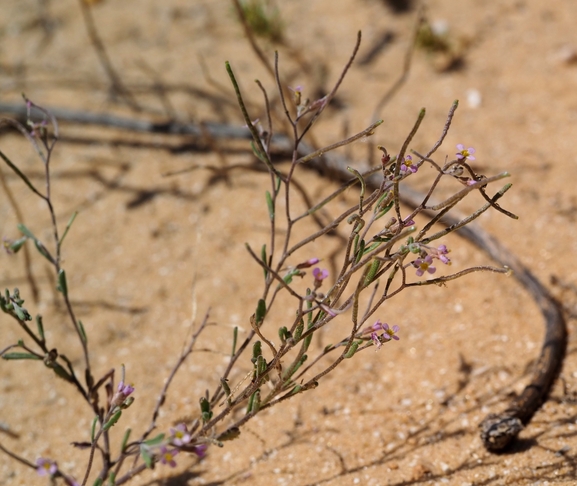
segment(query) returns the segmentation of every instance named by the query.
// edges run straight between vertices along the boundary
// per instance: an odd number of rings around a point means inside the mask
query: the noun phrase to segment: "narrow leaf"
[[[25,225],[20,223],[17,227],[24,235],[33,240],[36,247],[40,254],[44,256],[49,262],[54,263],[54,260],[48,251],[45,247],[40,241]]]
[[[44,341],[45,343],[45,336],[42,318],[42,316],[37,314],[36,319],[38,333],[43,343]]]
[[[352,343],[351,346],[347,352],[344,357],[347,358],[347,359],[352,357],[356,352],[358,348],[361,341],[356,341]]]
[[[123,439],[121,443],[121,452],[124,452],[126,448],[127,443],[131,433],[131,429],[129,428],[128,428],[125,433],[123,437]]]
[[[155,446],[161,444],[164,439],[165,435],[166,434],[162,433],[153,438],[145,441],[142,443],[148,446]]]
[[[272,198],[272,197],[269,191],[266,191],[266,201],[270,220],[273,221],[275,217],[275,213],[274,204]]]
[[[118,410],[118,411],[114,413],[112,417],[104,424],[103,429],[104,431],[108,430],[117,423],[120,418],[122,414],[122,410]]]
[[[78,213],[77,211],[74,211],[71,217],[68,222],[64,232],[61,238],[60,239],[59,243],[61,246],[68,232],[76,217]]]
[[[23,237],[10,243],[4,243],[7,245],[7,249],[13,253],[17,253],[23,246],[26,241],[28,240],[28,236],[23,236]]]
[[[257,327],[260,327],[264,319],[266,312],[266,303],[263,299],[259,299],[257,306],[256,313],[256,318],[255,322]]]
[[[238,337],[238,326],[235,326],[233,330],[233,339],[232,354],[230,355],[234,356],[236,352],[237,341]]]
[[[82,321],[78,320],[78,327],[84,344],[87,344],[87,337],[85,329],[82,323]]]
[[[263,244],[262,248],[261,249],[261,258],[265,266],[263,269],[265,279],[267,278],[268,274],[267,265],[268,267],[268,261],[266,249],[266,244]]]
[[[53,369],[56,375],[61,378],[68,382],[73,383],[74,383],[74,381],[72,377],[62,366],[57,363],[52,363],[49,367]]]
[[[98,422],[98,418],[99,417],[95,416],[92,422],[91,427],[91,442],[94,442],[96,431],[96,426]]]
[[[6,353],[2,355],[2,358],[6,360],[21,360],[25,359],[34,360],[41,360],[41,358],[35,355],[30,353],[15,352],[13,353]]]
[[[152,468],[152,465],[153,461],[152,456],[149,451],[147,447],[141,444],[140,449],[140,453],[141,457],[147,468]]]
[[[59,291],[66,297],[68,296],[68,292],[67,285],[65,270],[64,269],[60,269],[58,273],[58,279],[57,290]]]
[[[108,480],[108,486],[115,486],[116,482],[116,473],[113,471],[111,471]]]

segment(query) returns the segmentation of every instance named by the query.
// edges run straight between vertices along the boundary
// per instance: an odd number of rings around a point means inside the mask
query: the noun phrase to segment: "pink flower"
[[[387,323],[386,323],[382,326],[384,331],[383,336],[383,337],[389,340],[393,339],[397,340],[401,339],[395,334],[399,331],[399,325],[394,325],[391,329]]]
[[[405,173],[409,172],[414,173],[416,173],[418,169],[417,165],[413,163],[411,154],[404,157],[406,158],[405,159],[403,163],[402,163],[400,168],[401,172]]]
[[[415,268],[417,268],[416,275],[420,277],[426,272],[430,274],[435,273],[436,269],[432,264],[433,260],[431,256],[429,254],[424,258],[418,258],[412,263]]]
[[[470,160],[475,160],[475,158],[472,154],[476,152],[474,148],[472,147],[465,149],[463,144],[458,144],[457,147],[458,151],[456,155],[458,160],[463,160],[461,161]]]
[[[313,275],[315,279],[315,280],[323,282],[322,281],[326,278],[327,278],[329,274],[328,270],[324,269],[321,270],[319,267],[317,267],[313,269]]]
[[[312,272],[315,280],[314,281],[314,285],[315,289],[317,289],[321,287],[323,280],[327,278],[329,274],[328,270],[324,269],[321,270],[319,267],[315,267]]]
[[[173,444],[177,446],[181,446],[190,442],[191,437],[187,430],[185,423],[179,423],[175,428],[171,428],[171,440]]]

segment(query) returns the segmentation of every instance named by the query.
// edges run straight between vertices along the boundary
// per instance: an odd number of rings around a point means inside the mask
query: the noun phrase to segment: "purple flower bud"
[[[114,407],[122,405],[128,397],[128,396],[134,392],[134,387],[131,385],[125,385],[123,381],[121,381],[118,386],[117,391],[114,395],[111,402],[111,406]]]

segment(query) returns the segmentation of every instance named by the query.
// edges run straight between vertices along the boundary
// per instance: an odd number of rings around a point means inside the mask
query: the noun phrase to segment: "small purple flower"
[[[475,158],[472,154],[476,152],[474,148],[470,147],[466,149],[465,148],[463,144],[458,144],[457,147],[458,151],[456,155],[458,160],[463,160],[461,161],[470,160],[475,160]]]
[[[36,461],[37,469],[36,469],[39,476],[48,476],[46,475],[53,476],[58,470],[57,463],[49,459],[42,458],[38,458]]]
[[[389,340],[393,339],[397,340],[401,339],[395,334],[399,331],[399,325],[394,325],[391,329],[387,323],[386,322],[383,326],[384,334],[383,332],[383,337]]]
[[[414,173],[416,173],[418,169],[417,165],[413,163],[411,155],[406,155],[404,161],[400,167],[401,172],[405,173],[409,172]]]
[[[160,462],[163,464],[167,464],[171,466],[171,467],[175,467],[176,466],[176,462],[173,458],[179,453],[179,449],[173,449],[169,450],[166,446],[162,446],[160,450]]]
[[[426,272],[430,274],[435,273],[436,269],[432,264],[433,260],[431,256],[428,255],[424,258],[419,258],[414,261],[413,264],[414,267],[417,268],[416,275],[420,277]]]
[[[328,270],[324,269],[321,270],[319,267],[315,267],[312,272],[313,275],[315,280],[314,281],[314,285],[315,289],[317,289],[321,287],[323,280],[327,278],[329,274]]]
[[[313,269],[313,275],[315,279],[316,280],[321,282],[326,278],[327,278],[329,274],[328,270],[324,269],[321,270],[319,267],[317,267]]]
[[[170,428],[171,434],[171,442],[177,446],[181,446],[190,442],[192,436],[188,432],[185,423],[180,423],[174,428]]]
[[[373,342],[377,348],[377,350],[380,349],[383,343],[393,340],[397,340],[401,339],[395,334],[399,331],[399,326],[395,325],[391,328],[387,323],[382,323],[379,319],[370,327],[363,330],[362,334],[370,333],[370,337]],[[383,332],[379,337],[378,332],[383,331]]]

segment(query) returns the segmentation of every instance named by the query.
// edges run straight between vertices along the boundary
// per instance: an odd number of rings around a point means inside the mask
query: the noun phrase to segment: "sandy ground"
[[[543,321],[535,304],[513,278],[477,273],[445,287],[410,288],[381,311],[380,318],[401,328],[399,341],[348,360],[316,388],[249,421],[240,437],[223,448],[212,447],[202,463],[181,454],[177,469],[164,466],[146,472],[129,484],[380,485],[438,484],[471,485],[575,484],[577,461],[577,359],[575,355],[574,320],[570,319],[568,352],[560,380],[515,447],[501,456],[485,452],[477,433],[477,423],[522,390],[543,338]],[[52,165],[54,202],[62,228],[74,210],[80,213],[67,239],[63,255],[73,301],[88,334],[96,377],[124,363],[137,398],[112,436],[117,444],[125,427],[132,427],[135,435],[147,425],[158,393],[186,338],[193,320],[199,321],[209,308],[212,323],[199,345],[209,351],[193,354],[174,383],[158,423],[164,431],[176,420],[197,414],[199,397],[213,389],[225,367],[234,325],[245,335],[262,287],[262,272],[246,253],[245,242],[258,249],[267,240],[268,227],[264,197],[270,180],[265,176],[236,170],[225,180],[204,169],[164,178],[161,174],[198,165],[225,165],[252,160],[246,152],[218,146],[199,148],[189,138],[139,134],[61,123],[61,137]],[[442,153],[452,156],[457,142],[477,148],[477,170],[487,175],[509,170],[514,185],[503,205],[521,217],[515,222],[495,212],[482,217],[481,225],[510,248],[549,286],[551,275],[576,285],[575,254],[575,128],[577,121],[577,3],[569,0],[426,1],[426,14],[434,25],[446,27],[462,58],[448,71],[449,58],[416,52],[408,81],[379,115],[386,120],[373,137],[395,154],[422,106],[428,115],[412,146],[424,153],[438,137],[453,99],[462,100]],[[103,1],[93,6],[94,20],[114,66],[144,111],[137,114],[111,95],[110,84],[89,41],[77,1],[3,0],[0,18],[0,98],[6,102],[18,102],[22,92],[41,105],[163,121],[169,112],[182,121],[242,122],[223,65],[229,59],[256,116],[263,116],[260,92],[252,81],[257,77],[271,94],[275,84],[248,45],[230,2],[166,0]],[[278,48],[285,83],[323,94],[334,84],[353,47],[358,29],[364,33],[359,60],[389,31],[393,40],[367,64],[354,64],[335,102],[315,129],[316,142],[324,145],[369,126],[376,105],[400,74],[417,12],[396,13],[382,0],[278,2],[286,31],[283,46],[259,40],[268,60]],[[0,421],[19,437],[0,433],[0,443],[33,462],[39,456],[56,458],[62,470],[79,478],[86,465],[86,452],[73,449],[69,442],[87,440],[92,413],[67,385],[35,362],[0,362]],[[60,305],[47,264],[34,253],[33,272],[40,286],[39,302],[33,304],[21,256],[0,255],[0,287],[19,287],[33,314],[43,313],[48,339],[81,368],[79,344]],[[44,206],[3,165],[2,169],[31,229],[48,240],[51,230]],[[19,136],[2,132],[0,146],[39,185],[43,168]],[[33,472],[0,454],[0,485],[47,484]],[[477,250],[455,237],[448,240],[456,268],[492,262]],[[0,193],[0,233],[6,238],[17,238],[17,219],[3,189]],[[316,201],[337,187],[333,183],[304,170],[296,174]],[[24,336],[10,319],[0,317],[0,349]],[[333,240],[311,247],[312,254],[327,260],[337,244]],[[352,189],[327,211],[334,216],[357,199]],[[360,168],[367,163],[367,145],[360,142],[350,152]],[[552,288],[571,309],[575,294]],[[312,347],[320,351],[334,335],[327,331]],[[279,316],[291,317],[291,309],[280,307]],[[151,87],[165,86],[164,97]],[[315,227],[303,225],[300,235]]]

